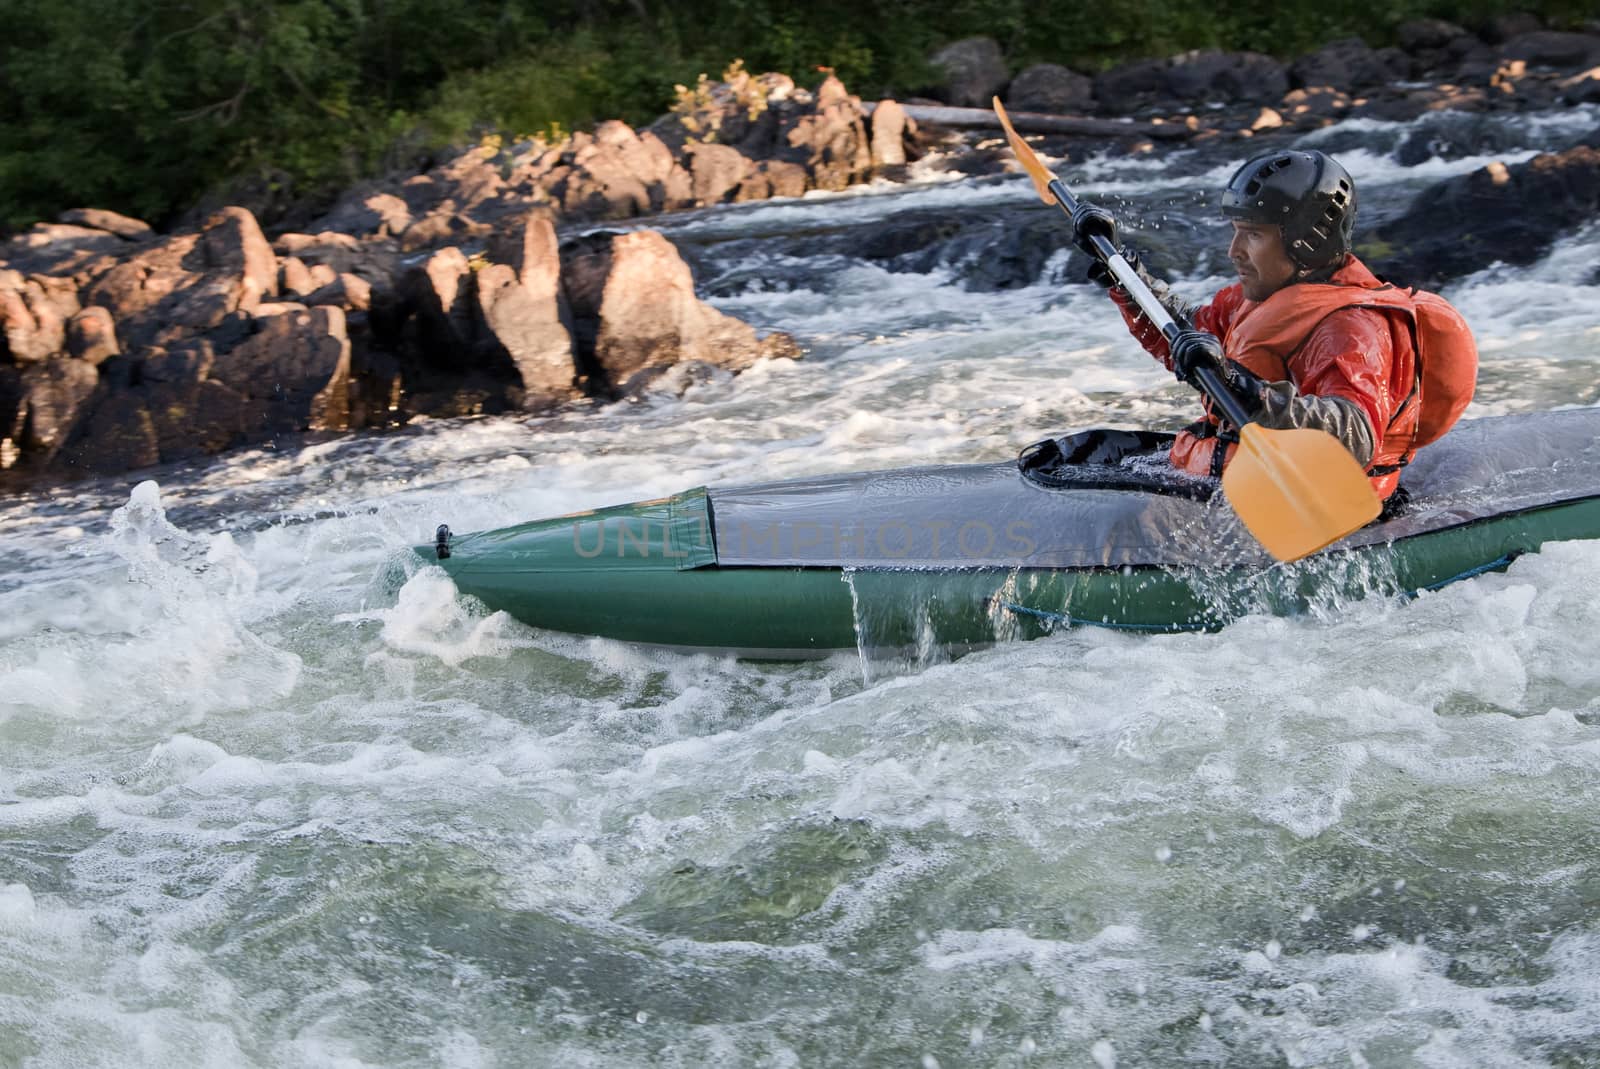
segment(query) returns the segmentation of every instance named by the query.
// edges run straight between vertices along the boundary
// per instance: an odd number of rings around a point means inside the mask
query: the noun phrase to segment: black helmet
[[[1279,151],[1251,158],[1234,173],[1222,197],[1222,213],[1229,218],[1281,226],[1288,256],[1303,269],[1316,270],[1339,264],[1350,250],[1357,205],[1354,181],[1342,165],[1322,152],[1313,151]]]

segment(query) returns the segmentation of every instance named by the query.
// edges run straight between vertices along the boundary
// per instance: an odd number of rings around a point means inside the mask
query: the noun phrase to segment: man
[[[1418,357],[1418,299],[1428,297],[1431,329],[1446,309],[1445,348],[1471,353],[1474,372],[1477,352],[1463,321],[1437,297],[1413,294],[1382,282],[1350,251],[1357,199],[1351,175],[1331,157],[1317,151],[1278,151],[1250,159],[1234,174],[1223,195],[1222,212],[1234,225],[1228,254],[1239,279],[1198,310],[1186,304],[1130,257],[1140,275],[1175,317],[1214,337],[1192,336],[1174,352],[1097,259],[1089,277],[1109,288],[1135,337],[1182,379],[1193,382],[1199,368],[1209,366],[1227,381],[1253,420],[1269,429],[1316,428],[1334,435],[1365,468],[1376,493],[1387,502],[1395,495],[1400,472],[1418,446],[1444,433],[1424,421]],[[1220,475],[1238,441],[1237,430],[1209,411],[1177,436],[1169,452],[1173,466],[1195,474]],[[1102,210],[1085,206],[1074,220],[1076,242],[1092,255],[1091,237],[1097,233],[1116,241],[1115,220]],[[1450,415],[1433,418],[1447,428],[1466,405],[1463,399]],[[1441,360],[1440,368],[1452,372],[1461,361]],[[1442,390],[1455,405],[1460,389]]]

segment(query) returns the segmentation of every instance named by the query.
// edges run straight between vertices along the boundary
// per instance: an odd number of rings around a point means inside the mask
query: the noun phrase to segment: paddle
[[[1271,555],[1282,561],[1296,560],[1322,548],[1369,523],[1382,508],[1360,464],[1338,440],[1326,432],[1313,429],[1271,430],[1251,421],[1227,383],[1210,368],[1198,372],[1198,387],[1240,432],[1240,447],[1223,471],[1223,491],[1241,521]],[[1096,234],[1092,239],[1097,255],[1146,316],[1172,344],[1190,326],[1174,320],[1108,238]],[[1014,154],[1029,175],[1044,203],[1057,203],[1070,217],[1079,210],[1079,202],[1014,130],[998,97],[992,102]]]

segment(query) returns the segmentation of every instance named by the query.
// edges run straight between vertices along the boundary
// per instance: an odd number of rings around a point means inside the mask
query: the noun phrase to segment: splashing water
[[[725,310],[801,336],[812,356],[691,384],[682,396],[552,417],[423,423],[403,434],[233,455],[136,485],[110,479],[0,503],[0,1066],[936,1065],[1586,1065],[1598,1049],[1600,841],[1600,546],[1555,544],[1499,573],[1409,600],[1326,601],[1299,618],[1250,615],[1215,634],[1144,636],[1077,628],[955,657],[924,647],[871,648],[872,629],[917,628],[896,609],[858,598],[866,652],[789,666],[676,655],[531,630],[471,602],[406,549],[443,521],[462,532],[684,489],[861,468],[997,459],[1048,433],[1094,424],[1178,425],[1194,401],[1127,341],[1097,290],[1069,284],[1070,262],[1046,259],[1034,284],[986,291],[962,284],[960,263],[918,272],[805,248],[817,231],[882,223],[905,211],[1024,210],[1031,193],[1016,177],[776,203],[665,220]],[[1526,270],[1485,272],[1451,287],[1484,344],[1485,380],[1473,415],[1590,402],[1600,348],[1591,229]],[[1225,162],[1177,153],[1162,160],[1069,162],[1085,192],[1172,214],[1159,233],[1176,242]],[[1406,137],[1445,137],[1425,119],[1414,127],[1342,125],[1316,137],[1359,162],[1365,212],[1397,211],[1426,178],[1472,169],[1471,154],[1407,167],[1391,155]],[[1560,145],[1574,119],[1551,115],[1505,132],[1507,153]],[[1220,262],[1198,255],[1179,288],[1201,295]]]

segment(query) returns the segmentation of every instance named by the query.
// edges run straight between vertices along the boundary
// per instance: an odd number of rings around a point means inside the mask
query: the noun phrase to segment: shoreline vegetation
[[[613,118],[638,126],[655,118],[677,85],[693,87],[699,74],[719,71],[736,55],[753,71],[784,71],[804,85],[825,68],[866,99],[942,96],[941,48],[975,35],[991,38],[1004,81],[1038,64],[1056,64],[1091,78],[1123,64],[1202,48],[1259,53],[1284,63],[1351,36],[1378,50],[1403,47],[1402,26],[1424,19],[1450,19],[1491,45],[1532,30],[1581,30],[1596,13],[1587,0],[1394,0],[1378,8],[1351,0],[1233,9],[1196,0],[1162,0],[1157,4],[1027,5],[1011,0],[896,0],[878,7],[826,0],[800,8],[767,0],[712,0],[685,9],[645,0],[587,0],[555,5],[516,0],[490,5],[461,0],[362,0],[338,6],[319,0],[256,4],[225,0],[130,5],[110,0],[12,0],[0,49],[0,237],[88,204],[147,220],[160,229],[197,223],[219,206],[246,204],[269,229],[289,228],[320,210],[345,186],[399,169],[423,170],[487,135],[551,140]]]
[[[106,206],[67,209],[0,244],[0,492],[196,459],[238,447],[403,425],[415,417],[545,411],[683,389],[704,376],[735,373],[759,358],[802,356],[792,337],[766,335],[698,300],[689,266],[662,235],[646,228],[561,235],[570,226],[908,178],[918,161],[962,175],[1001,175],[1013,168],[983,108],[997,92],[1055,156],[1152,152],[1162,143],[1237,145],[1286,137],[1356,116],[1404,122],[1435,112],[1531,111],[1600,100],[1600,26],[1558,31],[1533,14],[1495,14],[1475,31],[1434,19],[1395,26],[1396,47],[1345,37],[1284,62],[1260,52],[1201,50],[1085,71],[1039,62],[1020,70],[992,36],[952,41],[923,59],[926,97],[863,99],[828,69],[804,81],[731,63],[721,76],[678,85],[668,111],[638,128],[614,116],[576,133],[553,123],[536,137],[484,132],[468,147],[428,154],[342,187],[338,197],[300,195],[299,179],[233,186],[228,199],[157,210],[155,226]],[[1371,234],[1362,255],[1398,265],[1407,281],[1434,284],[1495,261],[1530,263],[1572,226],[1600,214],[1600,130],[1569,149],[1509,167],[1499,163],[1428,189],[1406,215]],[[881,222],[850,255],[940,256],[944,241],[1008,241],[1007,235],[959,235],[915,219]],[[1026,284],[1057,236],[983,260],[1022,273],[983,281],[992,288]],[[202,124],[245,122],[246,96],[190,120]],[[7,125],[3,189],[16,198],[16,130]],[[244,16],[223,6],[206,32]],[[81,160],[86,176],[105,159],[88,152]]]

